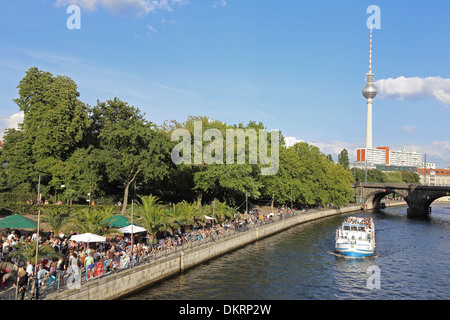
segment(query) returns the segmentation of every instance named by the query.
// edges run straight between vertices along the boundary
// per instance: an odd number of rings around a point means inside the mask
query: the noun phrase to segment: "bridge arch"
[[[418,185],[396,184],[370,183],[357,183],[355,186],[357,198],[361,199],[362,205],[362,209],[375,209],[380,208],[380,203],[383,197],[388,194],[393,193],[403,198],[406,202],[408,206],[408,216],[428,216],[430,213],[430,205],[437,199],[444,196],[450,196],[450,186],[438,186]]]
[[[445,196],[449,196],[450,191],[440,190],[433,190],[428,192],[416,195],[415,197],[411,196],[410,199],[405,199],[408,204],[408,215],[427,215],[431,213],[431,204],[436,200],[440,198]]]
[[[370,193],[364,196],[364,202],[362,203],[366,204],[366,209],[380,209],[381,207],[381,201],[385,196],[390,194],[394,194],[400,197],[404,200],[406,201],[406,199],[408,195],[408,193],[402,190],[395,189],[386,187],[388,188],[378,189],[372,190]]]

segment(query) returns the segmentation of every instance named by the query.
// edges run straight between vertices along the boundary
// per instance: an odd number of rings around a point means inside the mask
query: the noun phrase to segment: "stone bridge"
[[[392,193],[401,197],[408,203],[408,215],[413,216],[427,216],[430,214],[431,210],[430,206],[432,202],[441,197],[448,196],[450,195],[450,186],[435,186],[408,184],[395,184],[373,183],[357,183],[354,185],[357,198],[361,199],[362,207],[364,209],[376,209],[380,208],[380,201],[387,195]]]

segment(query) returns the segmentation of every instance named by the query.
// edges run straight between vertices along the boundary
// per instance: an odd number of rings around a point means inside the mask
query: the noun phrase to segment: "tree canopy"
[[[278,144],[277,136],[282,139],[281,133],[276,131],[268,132],[262,122],[254,122],[231,124],[201,116],[189,116],[185,122],[172,122],[157,126],[139,109],[116,97],[106,101],[99,101],[92,107],[82,102],[75,82],[67,76],[56,76],[36,68],[30,68],[18,85],[18,97],[15,101],[20,110],[24,112],[24,120],[18,129],[7,129],[0,158],[3,164],[0,173],[0,187],[5,193],[36,194],[39,174],[41,177],[41,191],[43,198],[54,204],[57,200],[69,204],[85,204],[89,201],[110,205],[121,203],[121,213],[125,214],[130,204],[130,192],[143,205],[136,210],[141,220],[150,230],[172,223],[187,225],[192,222],[189,212],[209,205],[210,216],[223,217],[234,207],[246,199],[271,199],[280,204],[324,204],[344,205],[354,199],[352,183],[356,177],[348,169],[348,155],[346,150],[341,151],[337,165],[316,147],[303,142],[288,148]],[[95,230],[95,225],[105,217],[105,213],[90,208],[89,215],[79,217],[87,230]],[[270,164],[275,166],[274,174],[263,174]],[[47,212],[48,219],[57,226],[58,220],[53,217],[54,213]],[[175,220],[169,215],[181,210],[185,212]],[[174,154],[185,161],[178,163],[173,162]],[[161,209],[160,205],[169,203],[171,208]],[[404,179],[412,180],[416,177],[405,175]],[[198,126],[202,126],[198,142]],[[276,158],[277,163],[269,163],[269,160]],[[158,198],[145,198],[150,194]]]
[[[390,183],[399,183],[416,184],[420,184],[420,178],[418,174],[414,172],[408,171],[384,172],[375,169],[367,170],[367,182]],[[364,170],[356,168],[352,168],[351,172],[353,175],[355,182],[366,182],[366,174]]]

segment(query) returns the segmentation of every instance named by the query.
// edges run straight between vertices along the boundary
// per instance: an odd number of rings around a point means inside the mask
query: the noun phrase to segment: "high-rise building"
[[[406,151],[406,147],[404,147],[402,151],[390,151],[390,163],[395,165],[402,166],[406,166],[421,167],[423,164],[422,155],[421,153],[413,152],[408,152]]]
[[[363,148],[357,149],[357,161],[360,162],[366,162],[376,164],[389,164],[389,148],[387,147],[380,147],[375,149],[371,148]]]
[[[408,152],[404,146],[403,151],[394,151],[387,147],[377,147],[376,149],[372,148],[371,149],[363,148],[357,149],[357,162],[366,162],[373,164],[379,164],[392,166],[413,167],[423,167],[424,163],[423,162],[421,153],[413,152]]]

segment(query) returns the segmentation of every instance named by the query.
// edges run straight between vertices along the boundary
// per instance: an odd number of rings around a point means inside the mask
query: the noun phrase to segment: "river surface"
[[[343,299],[347,300],[368,299],[386,300],[397,299],[450,299],[450,204],[433,204],[433,212],[428,220],[409,219],[406,215],[406,207],[387,208],[380,212],[358,212],[324,219],[296,226],[283,232],[248,245],[242,248],[198,266],[179,275],[152,286],[128,298],[132,300],[286,300],[312,299],[317,300]],[[348,258],[334,254],[334,232],[344,219],[349,215],[365,217],[370,216],[374,218],[377,245],[374,257],[360,259]]]

